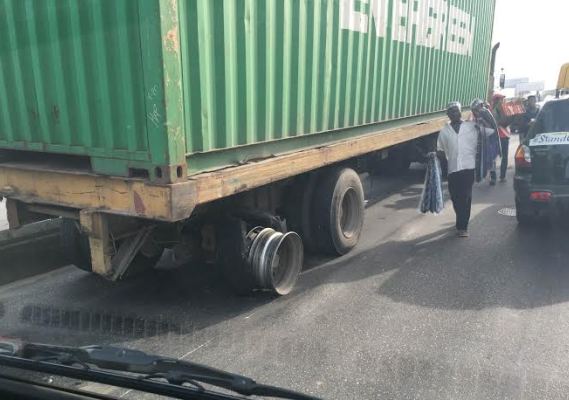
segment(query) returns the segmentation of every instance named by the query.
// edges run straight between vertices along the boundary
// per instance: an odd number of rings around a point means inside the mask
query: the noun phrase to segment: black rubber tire
[[[287,223],[287,227],[288,231],[293,231],[299,234],[303,243],[304,249],[309,252],[315,252],[317,249],[313,236],[313,222],[312,209],[314,189],[318,175],[312,174],[304,180],[297,182],[289,188],[285,197],[285,212]]]
[[[527,227],[532,226],[537,224],[537,219],[533,216],[525,212],[524,211],[519,202],[516,199],[516,218],[519,225],[523,227]]]
[[[536,221],[535,220],[535,219],[528,215],[522,213],[516,212],[516,217],[517,221],[520,226],[527,226],[534,225]]]
[[[216,263],[224,279],[235,294],[243,296],[251,294],[255,286],[254,280],[245,261],[248,249],[246,248],[245,237],[247,233],[247,228],[245,222],[235,218],[227,217],[216,228]]]
[[[361,234],[364,218],[364,193],[361,181],[358,175],[352,168],[336,168],[325,173],[315,191],[312,212],[314,220],[313,233],[315,241],[321,251],[328,254],[343,255],[347,253],[357,245]]]
[[[78,268],[87,272],[92,272],[92,267],[89,243],[87,235],[81,232],[77,221],[70,219],[64,218],[62,222],[61,231],[61,244],[64,254],[66,263],[75,265]],[[148,270],[156,265],[162,254],[148,257],[143,254],[139,253],[135,257],[122,279],[129,278]]]
[[[61,227],[60,242],[63,253],[67,264],[72,264],[80,269],[88,272],[92,272],[92,270],[89,245],[87,236],[80,232],[78,222],[72,219],[63,218]]]

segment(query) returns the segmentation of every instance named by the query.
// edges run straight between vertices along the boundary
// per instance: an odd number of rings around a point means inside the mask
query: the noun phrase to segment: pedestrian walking
[[[537,105],[537,96],[533,95],[528,96],[524,114],[521,115],[520,132],[520,143],[526,138],[531,126],[531,122],[536,118],[538,113],[539,113],[540,109],[539,105]]]
[[[462,116],[462,108],[460,102],[451,102],[447,108],[447,115],[450,122],[440,131],[437,145],[439,152],[443,152],[446,158],[448,167],[448,186],[456,217],[456,229],[459,237],[469,237],[468,228],[471,213],[472,189],[475,179],[476,158],[479,145],[480,134],[488,137],[496,131],[485,126],[479,126],[475,121],[463,121]]]
[[[472,101],[470,108],[471,110],[471,119],[476,122],[479,133],[479,143],[476,164],[475,178],[476,182],[480,182],[485,179],[489,172],[495,176],[496,166],[496,160],[501,154],[501,143],[498,134],[498,125],[488,105],[482,99],[476,99]],[[486,135],[481,135],[480,127],[492,128],[493,132],[488,138]]]
[[[505,96],[499,93],[493,95],[493,113],[498,125],[498,132],[500,140],[501,154],[500,177],[500,182],[506,182],[506,175],[508,164],[509,148],[509,144],[511,133],[509,127],[513,121],[513,117],[505,115],[502,109],[502,104]],[[490,184],[495,186],[497,175],[495,169],[491,174],[491,179]]]

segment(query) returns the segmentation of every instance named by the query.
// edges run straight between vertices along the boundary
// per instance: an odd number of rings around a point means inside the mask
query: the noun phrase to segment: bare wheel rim
[[[276,231],[270,228],[258,228],[249,233],[248,238],[253,241],[248,259],[248,262],[255,281],[259,288],[272,290],[280,295],[288,294],[293,288],[302,267],[303,255],[303,251],[302,242],[299,235],[294,232],[289,232],[285,234]]]
[[[272,289],[277,293],[282,295],[290,292],[295,284],[301,269],[303,257],[302,251],[302,243],[300,238],[295,232],[289,232],[282,237],[272,261],[271,272]]]
[[[348,188],[341,199],[339,222],[340,220],[340,229],[344,237],[349,239],[356,235],[359,229],[359,221],[361,217],[361,211],[359,205],[359,201],[356,190],[353,188]]]

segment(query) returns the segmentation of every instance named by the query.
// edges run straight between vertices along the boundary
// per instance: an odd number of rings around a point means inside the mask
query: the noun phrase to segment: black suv
[[[529,224],[540,220],[548,221],[569,215],[569,98],[549,101],[542,108],[528,134],[522,141],[515,154],[515,172],[514,185],[518,223],[523,224]]]

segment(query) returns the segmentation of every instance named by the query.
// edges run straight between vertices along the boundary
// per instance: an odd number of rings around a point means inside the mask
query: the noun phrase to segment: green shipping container
[[[0,0],[0,148],[29,151],[15,153],[36,157],[38,152],[81,156],[96,173],[121,176],[148,176],[151,180],[176,181],[190,174],[352,137],[438,116],[451,99],[468,104],[474,97],[486,97],[495,0]]]

